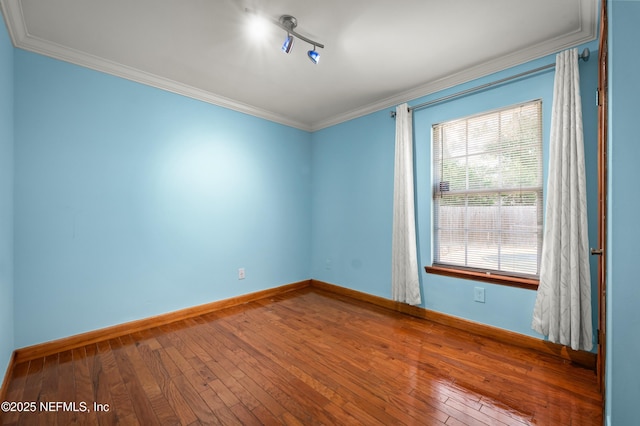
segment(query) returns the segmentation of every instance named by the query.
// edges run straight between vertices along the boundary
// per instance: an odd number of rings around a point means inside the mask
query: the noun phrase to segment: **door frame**
[[[598,267],[598,325],[597,336],[598,342],[597,365],[597,374],[600,391],[603,396],[603,404],[604,406],[605,384],[606,347],[606,302],[607,292],[606,271],[607,249],[607,218],[608,152],[608,34],[607,1],[603,0],[601,4],[600,31],[598,59],[599,63],[598,76],[598,248],[594,254],[599,254]]]

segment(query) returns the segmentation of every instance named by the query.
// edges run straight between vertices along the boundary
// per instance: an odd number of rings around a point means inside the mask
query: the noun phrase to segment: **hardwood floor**
[[[35,412],[0,412],[2,425],[25,424],[140,424],[144,425],[257,424],[311,425],[315,424],[418,425],[602,425],[601,401],[595,373],[548,355],[511,346],[316,289],[306,288],[240,306],[17,364],[10,379],[6,399],[17,409],[35,408]]]

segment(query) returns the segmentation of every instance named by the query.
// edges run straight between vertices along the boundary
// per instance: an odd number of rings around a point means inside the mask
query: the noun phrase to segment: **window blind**
[[[432,130],[434,178],[434,264],[501,273],[507,275],[538,276],[542,241],[542,131],[541,100],[531,102],[434,125]]]

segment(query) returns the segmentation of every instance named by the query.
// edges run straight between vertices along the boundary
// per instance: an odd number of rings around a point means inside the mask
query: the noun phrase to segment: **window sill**
[[[479,272],[440,266],[425,266],[426,273],[448,276],[458,278],[485,282],[534,290],[538,289],[539,280],[535,279],[502,275],[486,272]]]

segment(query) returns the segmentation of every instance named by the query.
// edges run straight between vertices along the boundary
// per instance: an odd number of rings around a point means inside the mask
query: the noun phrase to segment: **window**
[[[541,100],[523,104],[439,124],[433,126],[434,212],[434,268],[471,272],[474,277],[491,275],[492,281],[517,277],[529,279],[531,285],[538,278],[542,238],[542,137]]]

